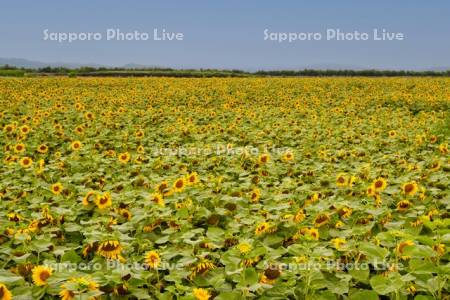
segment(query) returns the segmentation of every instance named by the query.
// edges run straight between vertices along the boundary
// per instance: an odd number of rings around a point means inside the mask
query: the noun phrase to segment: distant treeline
[[[157,76],[176,77],[271,77],[289,77],[312,76],[322,77],[323,76],[363,76],[371,77],[396,76],[422,76],[445,77],[450,76],[450,70],[446,71],[422,71],[392,70],[317,70],[313,69],[295,70],[286,70],[264,71],[249,72],[240,70],[199,69],[183,69],[161,68],[138,68],[134,69],[116,68],[106,68],[82,67],[74,69],[62,67],[46,67],[37,69],[19,68],[11,66],[5,65],[0,67],[0,76],[12,76],[16,77],[29,76],[67,76],[71,77],[82,76],[135,77],[153,77]]]

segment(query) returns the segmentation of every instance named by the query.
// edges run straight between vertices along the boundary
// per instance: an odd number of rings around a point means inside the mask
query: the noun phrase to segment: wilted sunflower
[[[24,158],[20,159],[20,165],[24,168],[28,168],[33,164],[33,160],[29,157],[22,157]]]
[[[0,283],[0,300],[11,300],[12,298],[12,294],[6,286],[2,283]]]
[[[63,188],[63,185],[59,182],[56,183],[51,185],[51,191],[54,195],[58,195],[62,192]]]
[[[342,246],[346,244],[346,240],[341,238],[335,238],[331,240],[331,244],[335,247],[334,248],[338,250],[341,249]]]
[[[73,141],[71,144],[71,149],[75,151],[77,151],[81,149],[82,145],[80,141]]]
[[[115,240],[108,240],[101,242],[98,247],[97,252],[100,255],[108,259],[112,259],[114,260],[121,259],[121,255],[122,247],[119,241]]]
[[[208,272],[208,271],[216,268],[216,267],[213,262],[212,263],[209,259],[203,258],[201,260],[192,267],[192,271],[190,275],[189,276],[190,279],[192,279],[198,274],[204,274]]]
[[[159,266],[160,262],[160,258],[159,254],[155,251],[151,250],[153,251],[150,251],[146,252],[145,257],[145,263],[151,268],[155,269]]]
[[[211,297],[208,291],[208,290],[201,288],[194,288],[193,290],[193,294],[196,299],[197,300],[207,300]]]
[[[406,183],[402,186],[402,189],[403,193],[407,195],[412,196],[416,194],[418,190],[418,186],[416,182],[414,181]]]
[[[104,194],[100,195],[100,194],[96,196],[96,204],[99,209],[103,209],[112,206],[112,201],[111,196],[109,192],[105,192]]]
[[[40,265],[42,266],[37,266],[32,269],[32,279],[35,285],[39,286],[46,285],[47,283],[47,279],[52,275],[53,271],[52,269],[46,266],[44,266]]]
[[[430,166],[430,170],[435,172],[439,170],[441,166],[440,162],[438,161],[434,161]]]
[[[385,189],[387,185],[387,181],[384,178],[380,177],[374,181],[372,185],[374,188],[376,192],[380,192],[384,190]]]
[[[317,215],[314,221],[315,228],[316,227],[320,227],[328,223],[330,219],[330,217],[326,214],[325,213]]]
[[[129,153],[127,152],[123,152],[118,155],[119,162],[123,164],[129,163],[127,162],[129,161],[131,157]]]

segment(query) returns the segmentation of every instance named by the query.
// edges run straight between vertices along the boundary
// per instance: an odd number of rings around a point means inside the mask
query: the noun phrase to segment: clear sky
[[[424,1],[413,0],[403,1],[386,0],[370,1],[299,1],[230,0],[224,1],[212,0],[174,1],[164,0],[142,1],[94,1],[31,1],[15,0],[2,2],[0,22],[0,57],[12,57],[49,62],[93,63],[118,66],[129,63],[173,67],[204,67],[249,69],[290,69],[311,66],[336,66],[370,68],[398,68],[415,69],[435,67],[450,67],[450,0]],[[338,41],[332,40],[283,42],[264,40],[264,30],[271,32],[318,32],[324,35],[328,28],[351,32],[355,31],[372,33],[375,28],[404,33],[406,39],[399,41]],[[77,41],[70,43],[44,40],[44,29],[50,32],[99,32],[103,34],[101,41]],[[107,28],[118,28],[124,32],[137,30],[151,33],[151,41],[106,41]],[[174,32],[184,33],[183,41],[153,41],[154,28]]]

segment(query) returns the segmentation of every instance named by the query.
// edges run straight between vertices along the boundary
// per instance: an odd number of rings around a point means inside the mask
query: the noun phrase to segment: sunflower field
[[[450,299],[449,279],[450,213],[450,161],[448,145],[450,138],[450,79],[446,78],[151,78],[0,78],[0,299],[218,299]]]

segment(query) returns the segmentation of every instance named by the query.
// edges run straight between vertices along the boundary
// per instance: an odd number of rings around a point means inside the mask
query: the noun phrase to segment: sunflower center
[[[405,187],[405,192],[408,193],[412,192],[413,188],[413,185],[411,184],[407,184]]]
[[[118,249],[118,244],[117,246],[111,243],[107,243],[107,244],[102,246],[102,250],[109,252],[110,252],[114,251]]]
[[[182,188],[183,187],[183,183],[181,180],[176,182],[176,187],[178,188]]]
[[[42,281],[46,281],[50,276],[50,273],[47,271],[45,270],[41,272],[39,276],[39,277]]]

